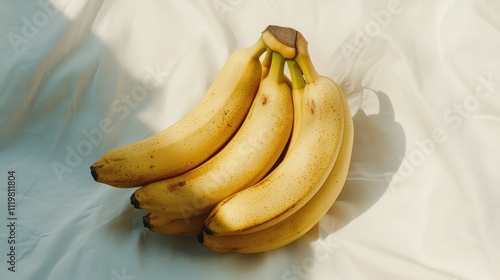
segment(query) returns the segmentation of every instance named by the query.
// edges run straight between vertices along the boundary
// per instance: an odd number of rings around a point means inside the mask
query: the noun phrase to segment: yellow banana
[[[178,175],[188,171],[205,161],[223,146],[235,133],[245,118],[255,96],[260,83],[262,68],[260,61],[260,56],[267,48],[260,37],[253,46],[236,52],[229,57],[216,79],[198,104],[194,107],[192,111],[172,126],[153,136],[138,142],[123,146],[110,151],[97,161],[90,167],[93,178],[98,182],[121,188],[141,186],[148,183]]]
[[[246,234],[224,235],[215,236],[206,234],[204,231],[198,235],[198,239],[202,245],[214,251],[221,252],[258,253],[273,250],[286,245],[298,239],[308,232],[327,212],[337,198],[343,187],[347,176],[352,152],[354,132],[351,113],[345,95],[341,93],[344,118],[344,129],[340,151],[334,166],[326,181],[316,194],[301,208],[288,218],[268,228],[255,232]],[[294,81],[293,74],[291,69],[292,77],[292,82]]]
[[[199,234],[202,229],[203,223],[207,216],[207,214],[184,219],[172,219],[164,217],[158,213],[151,212],[143,217],[143,222],[144,226],[150,229],[151,231],[170,235],[195,235]]]
[[[242,126],[225,147],[210,159],[195,169],[177,176],[145,185],[134,192],[131,198],[132,204],[137,208],[151,211],[160,212],[171,218],[187,218],[209,212],[223,199],[256,183],[268,173],[283,151],[291,134],[293,123],[293,103],[290,89],[285,81],[284,70],[285,61],[279,53],[273,53],[270,74],[262,81],[255,99]]]
[[[301,34],[296,33],[297,55],[295,59],[303,71],[306,82],[303,95],[303,105],[301,109],[301,123],[293,129],[300,129],[295,143],[288,154],[273,172],[256,184],[225,199],[216,206],[206,220],[204,227],[205,234],[214,235],[241,234],[255,232],[269,227],[282,221],[300,209],[319,190],[331,171],[339,153],[344,124],[344,116],[342,102],[342,93],[333,81],[317,74],[311,64],[307,50],[307,42]]]

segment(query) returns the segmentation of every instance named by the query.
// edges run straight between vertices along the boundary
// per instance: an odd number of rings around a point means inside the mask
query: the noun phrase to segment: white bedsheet
[[[500,279],[500,52],[500,6],[498,1],[448,0],[307,1],[259,0],[162,1],[158,0],[98,1],[40,0],[36,1],[1,1],[0,11],[0,279],[255,279],[394,280],[407,279],[430,280],[489,280]],[[110,149],[147,137],[174,123],[190,110],[202,96],[229,55],[236,50],[251,45],[268,24],[290,26],[302,32],[309,42],[311,56],[319,73],[337,81],[347,94],[355,122],[355,140],[353,158],[347,183],[338,200],[320,223],[302,239],[276,251],[255,255],[223,254],[212,253],[189,237],[173,237],[152,233],[142,226],[143,212],[133,208],[128,201],[133,190],[117,189],[93,182],[88,166]],[[15,206],[8,203],[9,196],[15,198]]]

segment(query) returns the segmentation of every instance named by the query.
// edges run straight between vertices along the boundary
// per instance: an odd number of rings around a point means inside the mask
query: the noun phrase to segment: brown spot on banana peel
[[[170,192],[171,191],[175,191],[179,188],[184,186],[186,183],[185,181],[181,181],[179,182],[170,184],[168,188]]]
[[[308,106],[312,115],[316,114],[315,113],[316,107],[315,102],[313,99],[309,100],[308,105]]]
[[[262,98],[262,103],[263,105],[267,104],[268,98],[268,96],[267,95],[263,95]]]

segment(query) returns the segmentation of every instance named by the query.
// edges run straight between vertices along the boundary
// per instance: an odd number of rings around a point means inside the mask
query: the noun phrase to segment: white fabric
[[[428,1],[424,0],[330,1],[322,0],[300,1],[259,0],[162,1],[158,0],[98,1],[41,0],[37,1],[2,1],[0,8],[0,122],[2,131],[0,137],[0,279],[351,279],[500,280],[500,147],[500,6],[498,1]],[[289,26],[301,31],[309,42],[310,53],[318,72],[338,82],[347,94],[355,122],[355,138],[353,158],[347,183],[338,200],[317,227],[297,242],[275,251],[257,255],[215,254],[200,246],[194,238],[165,236],[148,231],[141,223],[144,212],[134,209],[128,201],[133,190],[117,189],[93,182],[88,166],[110,149],[145,138],[169,126],[189,111],[202,96],[229,55],[236,50],[252,45],[268,24]],[[15,171],[15,213],[8,215],[9,171]],[[15,273],[9,270],[10,241],[15,240]],[[17,218],[12,236],[9,217]]]

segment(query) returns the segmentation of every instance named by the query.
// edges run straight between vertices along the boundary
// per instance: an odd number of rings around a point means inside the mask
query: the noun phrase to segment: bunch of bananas
[[[266,28],[253,46],[236,52],[230,56],[213,83],[197,106],[181,120],[150,138],[110,151],[90,167],[93,178],[98,182],[121,188],[139,187],[131,197],[131,203],[137,208],[149,211],[143,219],[144,225],[154,232],[178,235],[196,235],[199,242],[213,251],[251,253],[268,251],[285,245],[301,237],[316,224],[329,209],[341,191],[347,176],[353,142],[353,123],[346,96],[334,82],[316,72],[309,56],[307,42],[300,32],[291,28],[271,25]],[[286,76],[284,69],[287,64],[291,79]]]

